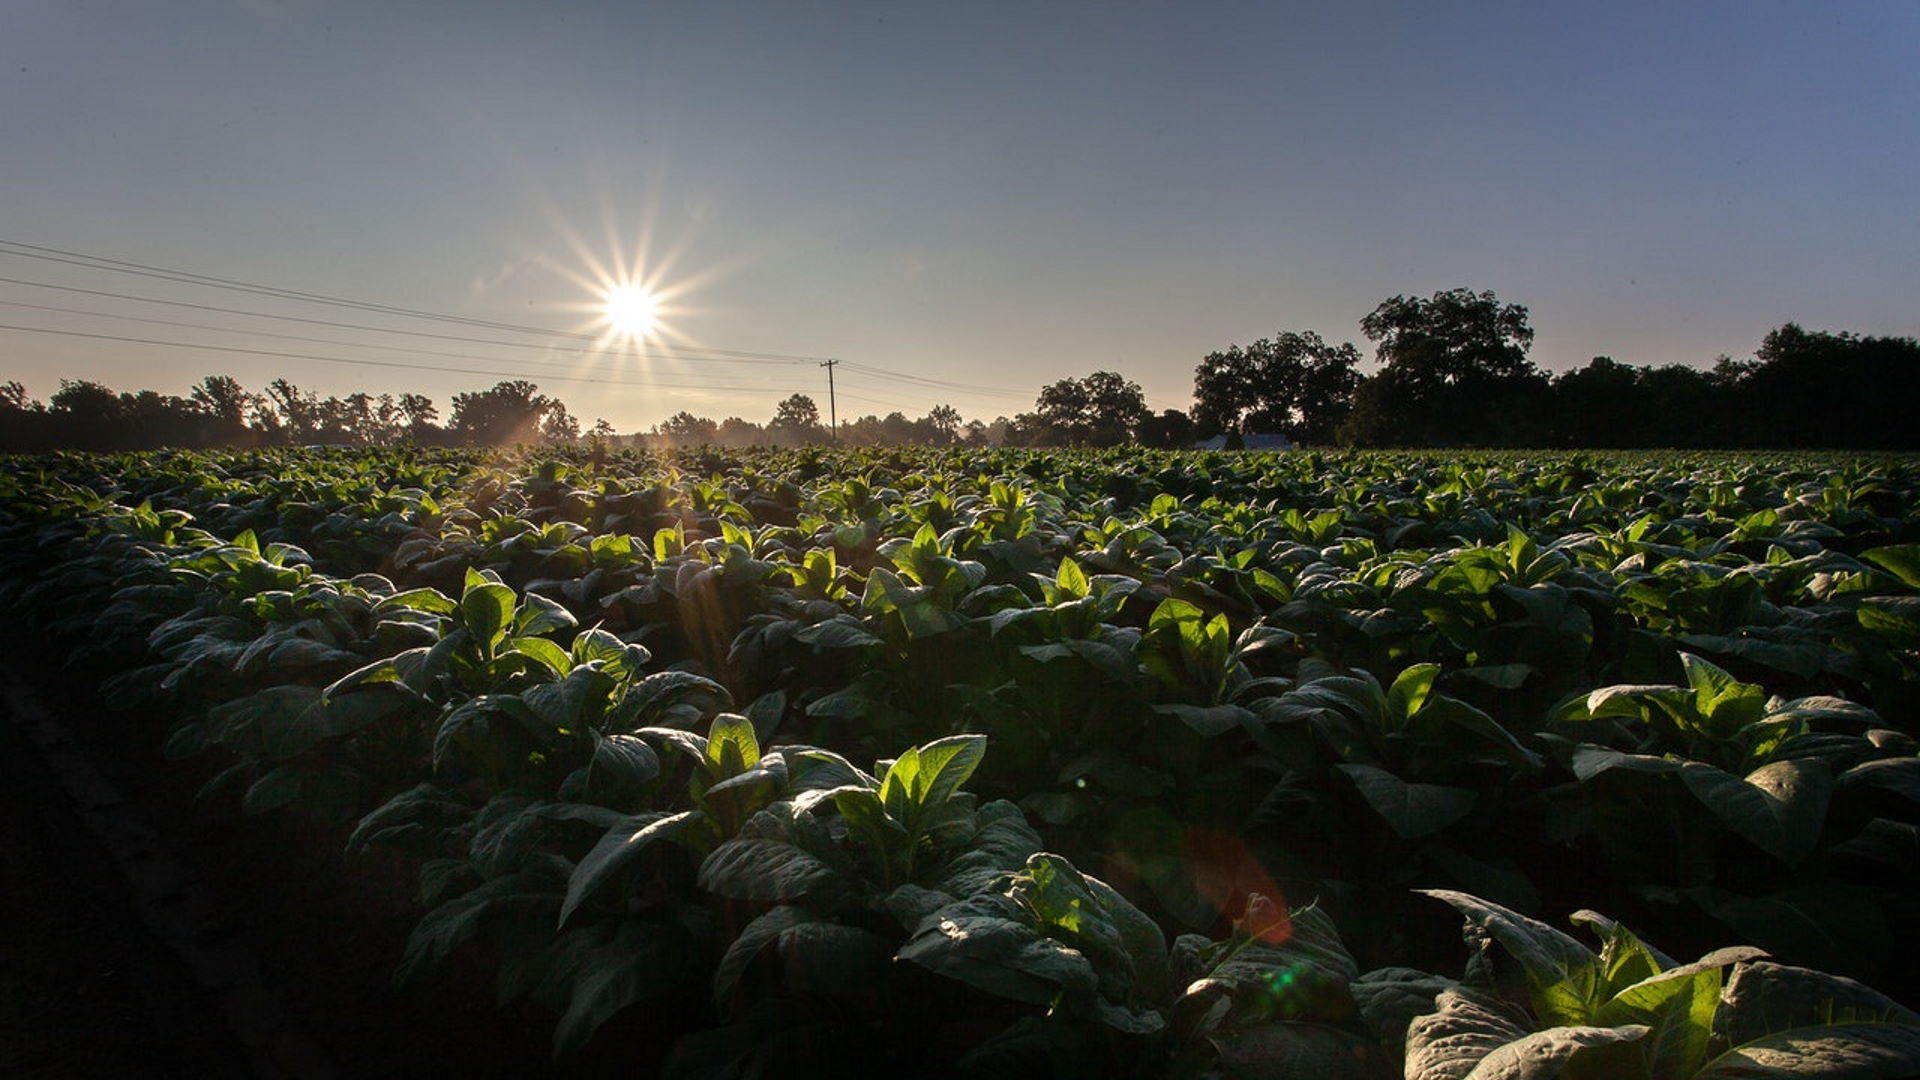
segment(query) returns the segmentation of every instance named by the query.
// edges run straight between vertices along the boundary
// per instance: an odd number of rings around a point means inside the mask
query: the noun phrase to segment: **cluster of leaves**
[[[425,914],[399,966],[410,981],[459,952],[493,964],[501,996],[552,1007],[559,1053],[653,1023],[685,1037],[655,1041],[679,1075],[755,1075],[778,1065],[1159,1075],[1378,1074],[1465,1075],[1472,1062],[1415,1066],[1466,1016],[1490,1061],[1630,1056],[1646,1076],[1689,1076],[1772,1036],[1744,1006],[1790,983],[1851,1009],[1849,975],[1912,992],[1912,943],[1896,929],[1914,915],[1920,578],[1915,469],[1901,461],[1679,457],[834,453],[818,450],[527,460],[393,453],[21,459],[0,482],[0,548],[11,601],[105,675],[110,699],[171,709],[170,754],[211,756],[247,811],[300,812],[418,861]],[[1420,888],[1508,928],[1533,912],[1602,907],[1710,959],[1730,940],[1764,948],[1703,967],[1639,958],[1609,921],[1595,974],[1556,953],[1579,1006],[1517,996],[1489,939],[1526,963],[1521,946],[1487,930],[1462,980],[1437,979],[1453,952]],[[1270,895],[1318,902],[1288,913]]]

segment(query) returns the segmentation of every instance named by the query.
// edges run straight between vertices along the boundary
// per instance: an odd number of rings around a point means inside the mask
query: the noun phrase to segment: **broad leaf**
[[[1496,942],[1522,966],[1532,989],[1534,1010],[1544,1023],[1578,1025],[1589,1022],[1603,987],[1600,959],[1582,944],[1554,928],[1468,894],[1444,890],[1418,890],[1452,905],[1467,919],[1466,934],[1470,945],[1489,939]]]
[[[1471,789],[1420,783],[1409,783],[1383,769],[1364,764],[1343,764],[1336,767],[1351,778],[1368,803],[1402,839],[1415,839],[1439,832],[1465,817],[1475,805],[1476,795]]]
[[[1730,829],[1791,866],[1806,858],[1819,838],[1833,784],[1825,762],[1801,759],[1777,761],[1759,768],[1743,779],[1707,765],[1689,762],[1680,769],[1681,779],[1694,796]]]
[[[609,882],[638,859],[654,841],[678,838],[699,820],[694,811],[672,814],[653,812],[635,814],[614,825],[573,869],[559,914],[561,925],[583,903],[591,899]]]

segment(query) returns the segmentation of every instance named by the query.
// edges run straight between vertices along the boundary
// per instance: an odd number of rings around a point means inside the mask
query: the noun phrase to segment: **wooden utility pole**
[[[837,411],[834,388],[833,369],[840,361],[836,359],[829,359],[820,362],[820,366],[827,369],[829,385],[830,431],[833,440],[837,445],[838,439]]]

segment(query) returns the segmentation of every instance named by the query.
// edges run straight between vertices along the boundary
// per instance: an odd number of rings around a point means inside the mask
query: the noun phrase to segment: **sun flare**
[[[654,330],[660,306],[658,299],[642,285],[628,283],[612,286],[604,293],[602,317],[614,335],[631,340],[644,339]]]

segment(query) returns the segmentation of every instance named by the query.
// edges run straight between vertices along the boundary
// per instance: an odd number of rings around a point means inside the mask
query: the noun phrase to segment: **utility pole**
[[[829,359],[821,361],[819,365],[827,369],[829,384],[830,429],[831,436],[834,443],[838,444],[837,411],[834,388],[833,369],[840,361],[836,359]]]

